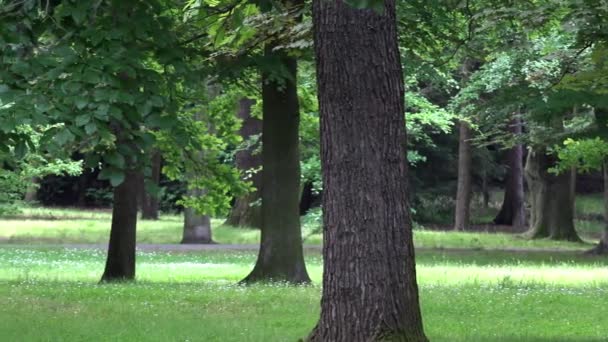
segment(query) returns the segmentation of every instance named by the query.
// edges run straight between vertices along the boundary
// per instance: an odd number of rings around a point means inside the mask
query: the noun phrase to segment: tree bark
[[[107,282],[134,280],[135,274],[136,229],[138,208],[137,201],[138,176],[136,171],[127,170],[124,182],[114,189],[114,195],[110,238],[106,263],[104,272],[101,281]]]
[[[572,199],[571,172],[562,173],[557,175],[551,173],[547,170],[555,164],[554,156],[547,155],[545,148],[529,151],[525,170],[526,178],[530,190],[531,214],[531,223],[527,235],[531,238],[547,238],[555,240],[581,241],[574,228],[574,208]]]
[[[211,223],[210,217],[207,215],[201,215],[191,208],[184,208],[184,222],[183,237],[181,243],[184,244],[213,244],[214,242],[212,238]],[[199,197],[205,194],[200,190],[190,190],[188,195]]]
[[[299,106],[297,92],[297,60],[283,52],[273,51],[273,44],[265,46],[265,56],[270,59],[274,58],[283,66],[289,75],[277,82],[277,75],[272,75],[267,71],[262,72],[263,126],[262,143],[263,147],[262,158],[263,165],[262,182],[262,218],[261,243],[258,258],[253,270],[242,282],[246,283],[260,281],[283,281],[291,283],[310,283],[304,260],[299,213],[300,185],[299,129]]]
[[[408,200],[403,76],[397,42],[394,0],[385,0],[383,14],[368,9],[358,10],[341,1],[314,0],[313,5],[313,20],[321,130],[321,157],[324,189],[323,198],[323,246],[324,268],[320,320],[309,336],[309,341],[425,341],[419,304]]]
[[[605,162],[603,167],[604,189],[604,229],[598,245],[589,251],[587,252],[590,254],[603,255],[608,254],[608,162]]]
[[[37,193],[39,186],[39,182],[40,182],[39,178],[35,177],[34,176],[31,180],[32,184],[28,187],[24,195],[24,201],[28,203],[32,203],[37,201]]]
[[[150,193],[145,187],[145,181],[143,185],[142,200],[142,216],[141,214],[142,219],[151,220],[159,220],[159,205],[158,194],[154,193]],[[151,175],[149,181],[158,186],[160,182],[161,171],[162,163],[162,157],[159,151],[155,151],[152,156],[151,163]]]
[[[260,200],[262,184],[262,171],[260,170],[262,163],[262,157],[260,153],[254,153],[258,146],[258,144],[250,145],[245,149],[237,152],[235,157],[237,168],[245,173],[255,189],[256,190],[236,199],[231,211],[226,220],[225,224],[236,227],[242,227],[261,228],[262,224],[261,215],[261,205]],[[239,102],[238,116],[242,121],[240,133],[244,141],[248,141],[262,133],[262,121],[256,118],[251,116],[251,108],[255,101],[247,98],[242,98]]]
[[[484,209],[489,209],[490,199],[490,192],[488,182],[488,172],[484,169],[482,176],[482,190],[483,202],[482,204]]]
[[[508,161],[509,167],[506,179],[505,190],[503,201],[501,208],[494,220],[494,224],[509,225],[513,226],[514,230],[519,231],[525,227],[526,220],[525,213],[524,173],[523,168],[523,161],[524,153],[522,144],[517,144],[508,151]],[[517,136],[522,134],[522,127],[521,118],[516,115],[513,119],[511,126],[511,132]]]
[[[468,123],[461,121],[459,131],[458,172],[457,192],[456,197],[454,230],[465,230],[469,227],[470,217],[470,206],[472,191],[471,187],[472,179],[471,175],[472,149],[470,140],[471,138],[471,130]]]

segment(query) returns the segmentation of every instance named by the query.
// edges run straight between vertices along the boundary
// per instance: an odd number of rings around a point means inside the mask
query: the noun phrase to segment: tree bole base
[[[311,284],[311,280],[306,272],[287,273],[283,272],[279,272],[276,270],[263,270],[260,268],[255,268],[250,274],[238,283],[242,285],[246,285],[258,283],[284,283],[292,285],[307,285]]]
[[[523,234],[524,237],[531,240],[545,239],[557,241],[581,242],[583,242],[581,238],[575,233],[571,234],[559,234],[561,235],[547,233],[545,229],[533,228]]]
[[[379,330],[374,337],[365,340],[372,342],[427,342],[429,341],[426,337],[422,332],[406,332],[408,333],[389,331]],[[329,336],[322,336],[318,327],[318,325],[311,333],[308,337],[299,341],[312,342],[323,342],[331,340],[335,340]],[[352,338],[352,340],[359,340],[356,338]],[[344,340],[348,340],[351,338],[346,338]]]
[[[180,243],[181,244],[202,244],[213,245],[218,244],[218,243],[212,240],[202,239],[182,239]]]
[[[99,284],[109,284],[124,283],[128,283],[135,282],[135,278],[125,277],[106,276],[105,274],[104,274],[99,282]]]
[[[608,255],[608,244],[602,241],[600,241],[600,243],[593,248],[585,252],[584,254],[589,255]]]

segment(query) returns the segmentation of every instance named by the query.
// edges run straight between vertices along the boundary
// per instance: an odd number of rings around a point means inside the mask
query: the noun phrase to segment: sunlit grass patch
[[[418,276],[422,284],[535,284],[581,286],[608,285],[608,260],[601,258],[584,257],[578,254],[564,253],[524,253],[472,252],[467,253],[422,251],[418,253],[417,260]],[[253,251],[212,251],[179,253],[138,251],[138,260],[137,277],[139,281],[178,283],[208,281],[235,282],[243,278],[252,269],[257,254]],[[0,280],[20,281],[33,280],[68,281],[97,281],[103,269],[105,258],[105,252],[99,249],[39,248],[16,248],[6,247],[0,249]],[[306,258],[308,270],[314,282],[320,283],[322,270],[322,261],[319,252],[309,251]]]
[[[309,251],[306,257],[308,269],[314,282],[312,287],[291,287],[279,284],[271,285],[237,286],[237,282],[252,269],[256,256],[255,251],[138,252],[138,281],[132,284],[98,285],[106,253],[98,249],[82,249],[35,247],[26,248],[5,246],[0,248],[0,305],[0,339],[8,341],[46,341],[69,340],[122,341],[294,341],[307,335],[318,319],[322,260],[319,252]],[[605,317],[605,308],[608,302],[608,259],[585,256],[576,252],[539,252],[513,253],[489,251],[425,251],[417,252],[417,268],[422,308],[427,333],[432,341],[601,341],[608,333]]]

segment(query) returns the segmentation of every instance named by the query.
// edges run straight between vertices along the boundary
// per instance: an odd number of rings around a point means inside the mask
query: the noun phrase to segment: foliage
[[[195,174],[208,179],[197,179],[198,183],[216,191],[201,199],[189,199],[185,201],[202,211],[213,213],[226,209],[227,193],[243,191],[235,170],[214,161],[214,151],[222,147],[227,133],[221,126],[218,130],[224,136],[218,137],[194,122],[190,108],[199,105],[197,98],[204,90],[204,61],[192,53],[190,45],[182,40],[182,21],[174,3],[160,0],[125,3],[117,1],[64,1],[45,7],[38,2],[29,0],[22,2],[3,2],[8,10],[4,13],[6,25],[0,31],[2,51],[0,55],[1,101],[6,104],[0,111],[3,117],[54,125],[41,138],[41,145],[54,155],[66,151],[77,151],[84,154],[87,167],[101,168],[99,177],[116,186],[123,182],[126,170],[143,170],[144,174],[149,175],[148,155],[157,145],[170,146],[180,153],[173,153],[167,170],[173,178],[178,178],[177,172]],[[200,161],[193,156],[203,149],[210,156]],[[216,128],[222,125],[208,111],[209,121],[214,121]],[[162,135],[162,142],[155,141]]]
[[[562,146],[555,146],[554,151],[559,159],[558,165],[550,170],[553,172],[558,173],[566,171],[574,167],[581,172],[587,172],[595,170],[601,170],[605,163],[608,157],[608,142],[598,137],[594,138],[590,138],[577,140],[570,139],[566,139]]]

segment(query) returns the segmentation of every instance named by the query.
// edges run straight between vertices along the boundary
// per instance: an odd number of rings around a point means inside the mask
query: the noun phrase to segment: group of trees
[[[412,232],[410,200],[416,204],[415,191],[410,191],[408,162],[414,173],[412,190],[424,187],[451,165],[458,165],[454,229],[468,229],[473,182],[480,177],[485,188],[491,178],[486,155],[508,150],[505,201],[494,222],[529,228],[529,237],[578,240],[573,224],[574,172],[605,168],[608,152],[606,88],[608,51],[608,5],[603,0],[467,1],[378,0],[328,1],[240,1],[162,0],[140,1],[96,0],[0,0],[0,146],[6,173],[19,176],[22,182],[48,174],[73,173],[80,167],[74,156],[113,186],[112,227],[103,281],[123,281],[135,278],[135,240],[139,207],[147,219],[157,218],[159,173],[188,185],[179,203],[185,207],[184,243],[212,242],[209,215],[227,214],[231,225],[259,227],[262,240],[255,268],[242,282],[281,281],[300,284],[310,282],[304,260],[300,222],[302,190],[322,192],[324,277],[320,321],[308,338],[312,341],[425,340],[418,300]],[[441,142],[456,122],[459,129],[455,163],[440,152],[456,141]],[[608,229],[595,252],[608,250]],[[527,184],[531,215],[527,219],[524,196]],[[425,167],[438,172],[418,172]]]

